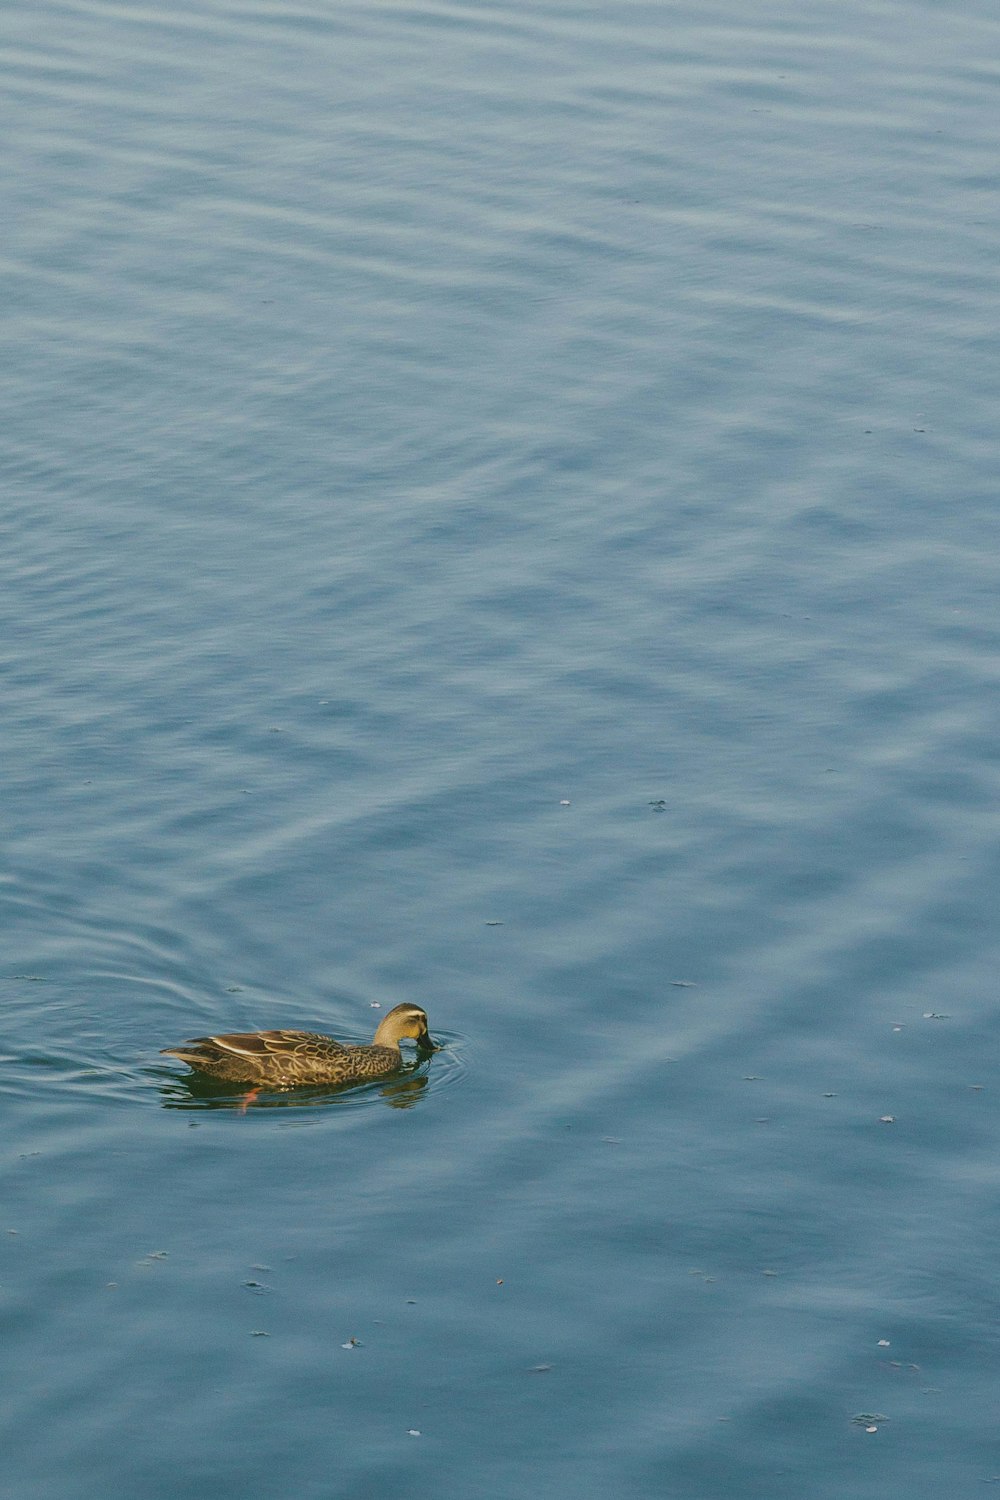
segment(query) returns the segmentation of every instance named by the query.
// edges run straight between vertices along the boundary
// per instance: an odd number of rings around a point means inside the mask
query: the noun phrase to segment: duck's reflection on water
[[[359,1086],[303,1086],[282,1090],[262,1090],[251,1094],[246,1087],[218,1081],[200,1074],[160,1076],[161,1105],[168,1109],[220,1109],[246,1113],[260,1110],[317,1107],[337,1101],[343,1106],[380,1102],[397,1109],[411,1108],[417,1103],[430,1080],[426,1074],[412,1069],[376,1083]]]

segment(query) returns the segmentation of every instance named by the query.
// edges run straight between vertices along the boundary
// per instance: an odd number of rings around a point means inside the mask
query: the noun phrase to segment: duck
[[[162,1055],[174,1056],[189,1064],[191,1068],[220,1080],[284,1088],[306,1085],[349,1085],[381,1078],[399,1070],[403,1062],[399,1041],[406,1038],[416,1040],[418,1054],[426,1056],[440,1048],[430,1038],[426,1013],[416,1004],[404,1003],[395,1006],[381,1021],[370,1045],[343,1044],[324,1034],[282,1029],[248,1033],[231,1033],[196,1038],[161,1050]]]

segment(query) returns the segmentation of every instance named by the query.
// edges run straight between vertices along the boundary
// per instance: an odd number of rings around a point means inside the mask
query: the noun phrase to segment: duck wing
[[[348,1050],[335,1040],[322,1034],[283,1029],[260,1032],[219,1034],[192,1039],[162,1051],[166,1054],[175,1056],[197,1068],[229,1077],[267,1075],[278,1077],[287,1074],[292,1077],[311,1071],[315,1064],[334,1059]]]

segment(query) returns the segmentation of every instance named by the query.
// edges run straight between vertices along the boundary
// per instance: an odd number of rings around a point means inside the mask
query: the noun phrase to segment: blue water
[[[0,1297],[4,1500],[287,1500],[606,1500],[877,1500],[975,1494],[1000,1475],[996,1430],[1000,1142],[996,1076],[1000,771],[996,131],[1000,22],[993,6],[862,0],[697,5],[547,0],[409,5],[211,0],[170,6],[11,0],[2,20],[5,321],[0,532],[2,844]],[[244,1113],[158,1049],[208,1030],[299,1025],[362,1041],[399,1000],[423,1004],[444,1050],[404,1078],[349,1094],[264,1095]]]

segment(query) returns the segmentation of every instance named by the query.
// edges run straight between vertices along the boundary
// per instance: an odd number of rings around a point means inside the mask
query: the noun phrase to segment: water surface
[[[1000,27],[992,7],[908,3],[520,4],[187,3],[170,9],[45,0],[8,6],[3,29],[7,311],[0,612],[4,809],[2,1010],[4,1486],[21,1500],[61,1497],[521,1500],[521,1496],[776,1500],[975,1494],[1000,1472],[995,1436],[997,1186],[998,564],[995,125]],[[159,1048],[210,1030],[296,1025],[363,1040],[400,1000],[422,1003],[447,1048],[409,1077],[347,1095],[266,1096],[249,1108],[188,1081]]]

